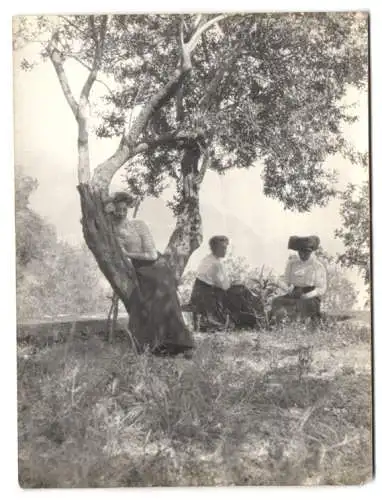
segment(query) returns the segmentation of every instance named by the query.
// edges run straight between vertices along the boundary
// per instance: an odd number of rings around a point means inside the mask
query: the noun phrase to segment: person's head
[[[214,236],[209,240],[209,244],[211,251],[216,257],[221,258],[225,257],[229,243],[229,239],[225,236],[219,236]]]
[[[313,249],[309,247],[304,247],[306,248],[300,248],[302,249],[298,250],[298,254],[301,261],[307,261],[310,257],[313,251]]]
[[[318,249],[320,242],[319,236],[312,235],[312,236],[303,237],[295,236],[290,236],[288,243],[288,249],[293,250],[297,252],[301,261],[307,261],[310,257],[312,253]]]
[[[129,194],[125,192],[117,192],[112,196],[111,201],[113,205],[113,216],[116,220],[120,221],[126,218],[128,209],[134,206],[134,198]]]

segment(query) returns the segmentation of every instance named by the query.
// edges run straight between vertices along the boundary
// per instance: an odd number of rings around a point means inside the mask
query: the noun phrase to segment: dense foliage
[[[336,236],[342,240],[345,250],[339,257],[340,262],[347,267],[354,267],[359,269],[363,277],[366,284],[370,284],[370,210],[369,183],[364,181],[363,185],[358,187],[352,184],[349,185],[342,195],[342,205],[341,209],[342,223],[342,228],[336,231]]]
[[[362,160],[345,141],[341,128],[344,123],[357,120],[343,100],[350,85],[364,88],[367,84],[367,15],[362,13],[317,13],[269,13],[222,16],[221,20],[204,33],[192,56],[192,72],[187,75],[175,98],[157,108],[140,137],[150,145],[149,153],[136,156],[129,165],[127,176],[131,189],[137,193],[158,195],[171,179],[179,185],[174,208],[180,200],[181,180],[180,154],[185,145],[178,137],[199,137],[201,147],[208,147],[211,158],[210,168],[222,172],[231,167],[244,168],[263,162],[264,193],[279,200],[289,209],[304,211],[315,205],[324,205],[335,192],[333,185],[335,174],[324,167],[326,158],[339,152],[355,161]],[[98,91],[92,102],[99,115],[96,131],[99,137],[121,136],[131,109],[143,108],[169,80],[179,60],[179,37],[180,15],[116,15],[108,17],[99,77]],[[15,30],[15,44],[49,36],[56,29],[63,61],[73,59],[86,67],[91,67],[94,55],[94,32],[104,20],[96,15],[92,24],[87,16],[59,16],[51,18],[21,18]],[[182,16],[185,42],[196,27],[208,22],[212,16],[187,15]],[[27,70],[33,64],[29,61],[23,61]],[[41,54],[47,56],[45,43]]]

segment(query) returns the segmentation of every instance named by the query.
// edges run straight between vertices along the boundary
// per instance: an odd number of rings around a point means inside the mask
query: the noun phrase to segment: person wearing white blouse
[[[195,311],[201,315],[201,330],[216,329],[224,327],[226,323],[227,315],[235,327],[251,328],[259,326],[259,319],[262,314],[262,307],[260,299],[255,295],[244,285],[230,280],[227,274],[223,261],[226,254],[229,241],[226,236],[213,236],[209,242],[211,253],[202,259],[197,269],[196,278],[193,287],[190,301]]]
[[[288,248],[298,253],[290,256],[287,263],[283,279],[289,289],[286,294],[275,298],[272,304],[271,317],[276,318],[282,315],[295,316],[299,316],[303,318],[309,317],[316,323],[320,316],[321,297],[326,293],[327,287],[327,275],[326,268],[314,254],[319,245],[320,241],[317,236],[301,237],[294,236],[289,239]]]

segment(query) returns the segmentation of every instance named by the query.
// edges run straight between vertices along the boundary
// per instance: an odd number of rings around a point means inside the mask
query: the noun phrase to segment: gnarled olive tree
[[[137,284],[132,264],[123,258],[103,206],[112,178],[120,168],[125,168],[129,190],[141,197],[160,194],[169,181],[175,183],[176,193],[171,204],[177,223],[165,251],[177,277],[181,276],[191,254],[202,242],[202,229],[199,208],[199,190],[207,168],[223,173],[230,168],[248,168],[262,162],[264,193],[281,201],[286,209],[305,211],[316,205],[324,205],[336,192],[332,185],[336,174],[324,168],[327,157],[340,153],[357,162],[357,155],[343,137],[341,123],[356,120],[342,100],[350,86],[365,88],[367,84],[367,14],[346,13],[274,13],[222,15],[89,15],[19,18],[15,24],[15,45],[46,35],[42,55],[53,64],[64,95],[72,111],[78,126],[78,178],[84,236],[100,267],[128,310],[131,291]],[[90,108],[95,105],[91,92],[95,85],[107,89],[102,99],[103,107],[96,132],[99,137],[119,136],[119,144],[112,156],[92,169],[89,161]],[[72,92],[65,69],[67,60],[76,61],[89,72],[77,99]],[[30,69],[30,62],[23,61],[24,69]],[[131,122],[131,110],[139,111]]]

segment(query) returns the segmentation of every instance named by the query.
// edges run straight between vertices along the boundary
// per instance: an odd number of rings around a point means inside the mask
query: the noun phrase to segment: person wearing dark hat
[[[190,302],[196,312],[201,315],[201,330],[220,329],[225,326],[228,315],[234,326],[251,328],[258,325],[258,315],[261,308],[259,299],[244,285],[231,282],[224,266],[223,260],[226,255],[230,239],[223,235],[215,235],[209,241],[211,253],[204,257],[198,266],[196,278],[192,290]]]
[[[116,192],[106,204],[105,209],[112,217],[114,232],[117,237],[122,251],[131,261],[135,269],[139,286],[139,293],[132,293],[129,306],[129,325],[138,343],[138,347],[143,350],[147,345],[152,352],[160,354],[169,354],[190,353],[194,346],[193,338],[184,321],[178,297],[175,277],[165,257],[158,253],[151,233],[144,221],[127,218],[128,210],[135,205],[135,199],[126,192]]]
[[[317,236],[300,237],[296,236],[289,237],[288,249],[296,251],[298,253],[290,256],[287,263],[284,275],[284,280],[288,288],[287,294],[275,298],[272,303],[271,317],[276,319],[284,316],[305,318],[310,317],[315,324],[320,317],[321,297],[325,294],[327,287],[327,275],[325,266],[316,257],[314,253],[319,247],[320,241]]]

